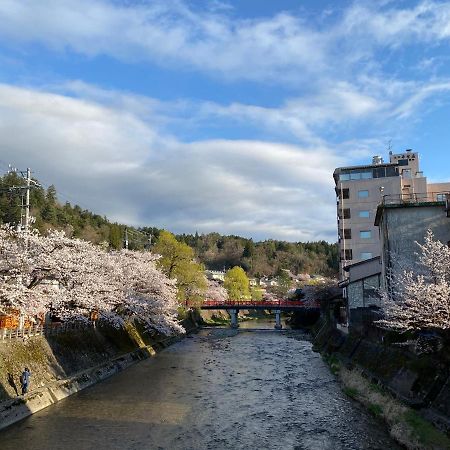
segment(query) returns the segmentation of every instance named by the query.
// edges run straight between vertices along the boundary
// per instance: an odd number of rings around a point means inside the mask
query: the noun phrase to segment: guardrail
[[[25,339],[36,336],[48,336],[55,335],[69,331],[83,329],[94,326],[93,322],[86,323],[82,322],[67,322],[65,323],[55,323],[43,326],[36,326],[19,329],[20,328],[12,329],[4,328],[0,329],[0,342],[16,339]]]

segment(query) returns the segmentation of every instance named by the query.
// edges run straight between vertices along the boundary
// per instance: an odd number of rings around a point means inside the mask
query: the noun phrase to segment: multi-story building
[[[339,245],[340,253],[340,271],[341,279],[344,278],[344,266],[380,256],[381,251],[380,246],[379,232],[374,223],[377,208],[385,196],[396,196],[400,199],[406,199],[418,194],[426,194],[432,185],[427,186],[427,181],[419,167],[419,154],[407,149],[404,153],[398,154],[390,153],[389,163],[385,163],[380,156],[374,156],[372,164],[367,165],[337,168],[334,172],[334,177],[336,188]]]

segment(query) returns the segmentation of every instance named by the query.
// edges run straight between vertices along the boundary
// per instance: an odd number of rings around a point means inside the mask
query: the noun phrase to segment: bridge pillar
[[[275,318],[276,320],[275,329],[282,329],[281,318],[281,310],[275,310]]]
[[[229,311],[231,319],[231,328],[237,328],[239,327],[238,320],[238,310],[236,309],[230,309]]]

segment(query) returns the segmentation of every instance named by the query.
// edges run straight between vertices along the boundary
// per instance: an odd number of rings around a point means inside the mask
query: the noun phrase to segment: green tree
[[[229,299],[234,300],[248,299],[251,297],[250,292],[249,280],[245,272],[241,267],[236,266],[227,271],[225,275],[224,286],[228,293]]]
[[[117,249],[121,249],[123,245],[122,240],[122,231],[121,227],[117,224],[113,224],[110,226],[109,239],[109,243],[112,248]]]
[[[194,250],[186,244],[178,241],[173,234],[165,230],[160,233],[160,234],[152,252],[162,255],[158,262],[160,266],[169,278],[174,278],[178,268],[191,262],[194,257]]]
[[[47,203],[41,210],[41,216],[44,221],[52,224],[56,222],[57,216],[57,210],[53,203],[47,202]]]
[[[251,294],[251,299],[255,301],[262,301],[263,297],[263,291],[260,287],[256,286],[250,288]]]
[[[284,297],[288,294],[287,293],[292,286],[292,281],[289,275],[288,271],[281,269],[277,272],[277,281],[278,285],[276,288],[276,292],[279,296]]]
[[[202,299],[206,290],[207,284],[204,272],[204,265],[197,263],[194,259],[194,250],[185,243],[177,240],[173,234],[163,229],[160,233],[155,245],[152,250],[155,253],[162,255],[157,264],[168,277],[177,280],[178,295],[179,301],[190,300],[198,300]]]
[[[245,258],[250,258],[254,255],[255,247],[253,242],[250,238],[245,244],[242,257],[243,256]]]
[[[56,205],[57,201],[57,193],[56,189],[54,185],[50,185],[47,190],[46,194],[46,198],[47,202],[51,205]]]

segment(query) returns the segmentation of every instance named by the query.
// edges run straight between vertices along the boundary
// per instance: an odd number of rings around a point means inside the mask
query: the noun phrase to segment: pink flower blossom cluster
[[[177,303],[175,282],[169,279],[157,268],[155,263],[158,257],[148,252],[138,252],[125,250],[109,252],[91,243],[78,239],[70,239],[61,231],[49,231],[45,237],[35,230],[25,233],[15,231],[11,226],[3,225],[0,229],[0,312],[11,308],[20,310],[28,316],[36,315],[50,310],[63,320],[87,320],[94,311],[101,319],[106,320],[116,326],[122,326],[128,321],[138,320],[149,328],[165,334],[184,331],[177,321]]]
[[[381,292],[385,318],[377,323],[387,328],[399,331],[431,329],[438,330],[445,330],[450,329],[450,247],[435,239],[432,232],[428,231],[423,245],[417,244],[420,248],[417,267],[410,268],[399,272],[388,274],[388,285]],[[405,265],[401,261],[397,261],[399,266]]]

